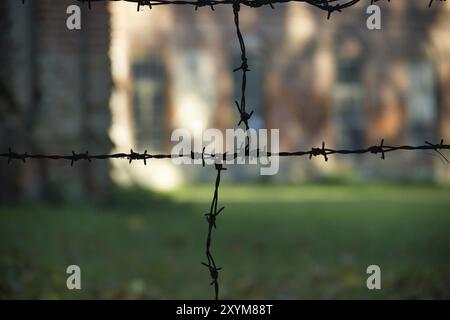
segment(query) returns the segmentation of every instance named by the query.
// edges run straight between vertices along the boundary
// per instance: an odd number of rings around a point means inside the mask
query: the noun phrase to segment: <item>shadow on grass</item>
[[[115,187],[112,192],[109,200],[100,206],[117,211],[139,213],[155,213],[168,211],[172,213],[180,213],[184,210],[188,211],[192,211],[192,205],[188,203],[175,203],[169,194],[152,191],[138,187]]]

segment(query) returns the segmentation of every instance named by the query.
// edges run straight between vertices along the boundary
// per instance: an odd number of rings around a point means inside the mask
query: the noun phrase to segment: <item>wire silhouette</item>
[[[135,152],[131,149],[129,153],[99,154],[91,154],[87,151],[83,153],[73,152],[67,155],[56,154],[52,155],[23,153],[14,152],[10,147],[6,153],[0,153],[0,158],[7,159],[8,164],[15,160],[25,163],[27,159],[40,160],[55,160],[68,161],[72,167],[77,161],[86,161],[116,159],[127,159],[130,164],[134,161],[142,161],[146,166],[150,160],[180,158],[201,159],[201,164],[205,167],[207,159],[212,159],[217,173],[213,197],[210,209],[205,215],[208,226],[206,241],[206,249],[205,254],[208,261],[201,263],[208,268],[211,279],[211,284],[214,288],[214,299],[219,300],[219,272],[222,268],[217,266],[211,250],[213,237],[213,230],[217,228],[217,217],[225,208],[218,209],[219,191],[222,171],[227,170],[223,166],[224,162],[236,159],[238,157],[246,158],[251,157],[299,157],[308,156],[310,160],[313,157],[322,156],[325,161],[329,161],[329,155],[340,154],[346,155],[381,154],[381,159],[385,159],[385,154],[396,151],[431,150],[436,152],[440,158],[449,163],[449,159],[441,151],[450,149],[450,145],[446,144],[442,140],[437,145],[426,141],[424,145],[414,146],[407,145],[395,146],[384,145],[384,138],[379,145],[375,145],[360,149],[334,149],[325,147],[325,142],[319,147],[313,147],[309,150],[299,151],[269,152],[265,150],[250,150],[250,139],[247,135],[245,147],[238,152],[234,151],[221,154],[205,153],[205,147],[201,153],[192,151],[186,154],[149,154],[146,149],[143,153]],[[121,0],[137,4],[137,12],[146,6],[151,10],[154,6],[167,5],[192,5],[196,11],[201,7],[209,6],[213,10],[216,5],[231,5],[233,10],[234,22],[241,52],[241,65],[234,69],[233,72],[241,71],[241,88],[240,101],[234,101],[240,116],[238,126],[244,125],[246,131],[250,130],[249,121],[254,111],[247,112],[246,99],[247,74],[250,70],[247,59],[245,42],[240,29],[239,16],[241,5],[253,8],[269,5],[273,10],[275,4],[282,4],[290,2],[306,3],[326,12],[328,20],[335,11],[340,12],[357,4],[362,0]],[[92,2],[115,1],[118,0],[77,0],[83,3],[87,3],[90,9]],[[371,5],[382,0],[370,0]],[[432,6],[434,0],[429,0],[428,8]]]
[[[206,153],[204,148],[202,152],[194,152],[179,154],[149,154],[146,149],[143,153],[135,152],[131,149],[129,153],[97,154],[90,154],[89,152],[77,153],[74,151],[70,154],[63,155],[59,154],[50,155],[42,154],[22,153],[16,152],[9,148],[8,152],[0,153],[0,158],[6,159],[8,163],[17,160],[26,163],[27,160],[58,160],[67,161],[72,166],[79,161],[86,161],[91,162],[94,160],[123,159],[127,160],[130,164],[134,161],[142,161],[146,166],[150,160],[183,158],[198,159],[202,159],[202,166],[208,165],[206,160],[211,160],[215,164],[223,164],[227,161],[231,161],[240,157],[246,158],[251,157],[261,158],[264,157],[302,157],[307,156],[310,160],[312,157],[323,156],[325,161],[329,160],[328,156],[340,154],[345,155],[381,154],[381,159],[385,159],[387,153],[398,151],[423,151],[427,150],[434,151],[444,160],[449,164],[449,159],[441,152],[445,150],[450,150],[450,144],[444,144],[443,139],[438,143],[431,143],[427,141],[422,145],[402,145],[396,146],[386,145],[383,138],[380,144],[358,149],[340,149],[326,148],[324,141],[320,147],[313,147],[309,150],[289,151],[271,152],[269,151],[263,152],[259,149],[236,152],[214,153]]]

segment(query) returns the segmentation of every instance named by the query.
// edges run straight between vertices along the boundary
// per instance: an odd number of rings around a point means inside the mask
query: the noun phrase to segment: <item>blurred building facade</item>
[[[240,94],[240,74],[231,72],[241,63],[231,6],[203,7],[196,11],[191,6],[160,6],[137,13],[134,5],[121,2],[93,2],[91,11],[82,5],[82,31],[71,31],[66,28],[66,8],[77,1],[64,0],[58,1],[42,0],[25,2],[10,0],[1,2],[0,101],[0,146],[6,151],[10,145],[17,152],[50,153],[91,152],[108,153],[113,146],[117,150],[171,151],[170,135],[175,128],[187,128],[197,137],[207,128],[235,128],[239,119],[234,103]],[[373,31],[366,29],[366,1],[326,20],[326,13],[306,4],[292,3],[255,9],[241,7],[241,28],[247,48],[250,70],[247,85],[247,107],[255,112],[250,122],[251,127],[280,129],[280,147],[284,150],[309,149],[325,141],[329,147],[355,148],[379,143],[383,137],[387,144],[421,144],[425,141],[450,140],[450,3],[438,3],[430,9],[422,2],[397,1],[390,3],[379,2],[382,9],[382,29]],[[109,164],[105,162],[76,163],[73,168],[62,162],[31,161],[25,165],[16,161],[7,166],[3,158],[0,173],[0,197],[8,199],[58,197],[79,199],[88,194],[106,196],[111,185]],[[403,152],[382,161],[377,156],[337,157],[326,163],[321,159],[283,159],[275,181],[298,181],[303,179],[353,175],[366,179],[387,179],[449,180],[450,170],[434,152]],[[196,166],[181,168],[164,161],[151,161],[152,170],[140,163],[129,165],[123,161],[113,162],[113,178],[118,182],[147,184],[169,189],[183,179],[200,177],[206,171]],[[228,171],[227,178],[259,179],[259,168],[235,166]]]
[[[100,153],[109,153],[112,147],[108,132],[110,121],[109,101],[112,84],[109,55],[110,39],[109,13],[106,3],[92,3],[95,14],[82,10],[82,31],[71,31],[66,28],[67,7],[77,2],[65,0],[54,1],[50,0],[28,1],[7,0],[0,3],[1,45],[0,60],[2,65],[0,76],[0,145],[3,152],[7,152],[9,146],[17,152],[52,154],[67,154],[89,150]],[[108,162],[76,163],[72,168],[68,162],[54,161],[30,161],[25,164],[15,161],[8,165],[6,160],[2,158],[0,170],[0,198],[13,200],[26,198],[41,199],[82,199],[89,195],[102,197],[107,195],[111,182]]]
[[[280,147],[284,150],[307,150],[325,141],[329,147],[357,148],[379,143],[383,137],[386,144],[422,144],[426,141],[450,140],[450,4],[438,3],[430,9],[420,1],[382,2],[382,29],[371,31],[366,26],[368,0],[357,5],[326,20],[326,13],[306,4],[290,3],[271,8],[241,9],[241,28],[247,48],[250,68],[247,93],[247,109],[256,111],[250,122],[253,128],[280,128]],[[232,70],[240,65],[240,51],[233,22],[231,6],[217,6],[213,12],[207,6],[198,10],[184,6],[164,6],[138,13],[135,7],[122,3],[112,3],[111,8],[113,30],[112,42],[113,75],[116,86],[112,99],[113,123],[111,135],[118,149],[133,147],[139,150],[170,151],[170,134],[174,128],[186,128],[198,136],[206,128],[235,128],[238,118],[234,102],[240,95],[240,74],[233,74]],[[277,180],[290,181],[327,176],[355,175],[364,179],[449,180],[449,169],[434,152],[416,153],[403,152],[381,161],[378,156],[336,157],[326,163],[321,159],[282,160]],[[120,180],[152,180],[141,169],[116,163],[115,171]],[[182,170],[174,168],[181,175],[190,175],[195,169]],[[235,176],[244,177],[238,169]]]

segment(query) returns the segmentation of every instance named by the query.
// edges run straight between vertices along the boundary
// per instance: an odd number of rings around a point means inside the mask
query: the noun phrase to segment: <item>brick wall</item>
[[[13,147],[17,152],[67,153],[94,150],[100,153],[110,151],[112,144],[108,136],[110,121],[109,101],[112,84],[110,73],[109,46],[109,12],[105,3],[94,3],[92,12],[82,9],[82,31],[71,31],[66,28],[66,7],[77,2],[64,0],[54,1],[48,0],[30,1],[23,5],[18,0],[2,1],[2,14],[9,23],[2,41],[2,64],[9,68],[8,72],[2,72],[0,82],[8,86],[7,91],[13,103],[4,98],[0,100],[2,114],[0,143],[2,149]],[[16,162],[6,167],[6,161],[2,160],[1,167],[0,194],[3,198],[71,199],[76,200],[92,196],[102,198],[107,195],[110,183],[108,162],[98,162],[90,164],[77,163],[73,168],[65,162],[31,161],[25,165]],[[10,190],[12,180],[15,188]]]

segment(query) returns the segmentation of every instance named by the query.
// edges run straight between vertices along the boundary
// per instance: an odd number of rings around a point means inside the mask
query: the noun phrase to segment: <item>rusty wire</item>
[[[48,159],[49,160],[64,160],[68,162],[73,166],[77,161],[87,161],[111,159],[124,159],[128,160],[130,164],[134,161],[142,161],[146,166],[149,160],[156,159],[170,159],[181,158],[200,159],[203,166],[208,164],[205,160],[215,160],[211,163],[218,164],[223,164],[227,161],[231,161],[240,157],[244,158],[281,157],[301,157],[306,156],[310,158],[318,156],[323,156],[325,161],[329,160],[329,155],[335,155],[339,154],[346,155],[380,154],[382,159],[386,159],[386,154],[396,151],[401,151],[428,150],[436,152],[440,157],[448,163],[449,161],[441,151],[450,150],[450,144],[444,144],[443,139],[438,143],[432,143],[427,141],[422,145],[404,145],[394,146],[385,144],[383,138],[380,144],[358,149],[340,149],[326,148],[324,143],[318,147],[313,147],[309,150],[289,151],[272,152],[268,151],[264,152],[260,149],[250,150],[246,149],[244,152],[206,153],[204,148],[202,152],[194,152],[179,154],[149,154],[146,149],[143,153],[136,152],[132,150],[128,153],[98,154],[90,154],[89,152],[79,153],[74,152],[64,155],[32,154],[27,152],[23,153],[16,152],[9,148],[8,152],[0,153],[0,158],[6,159],[9,164],[14,160],[18,160],[24,163],[29,159],[38,160]]]
[[[431,7],[433,3],[435,0],[430,0],[428,7]],[[437,0],[440,2],[444,2],[447,0]]]
[[[76,0],[83,3],[87,3],[90,9],[93,2],[116,1],[122,1],[135,3],[137,6],[137,10],[140,11],[142,7],[148,6],[151,10],[153,6],[166,5],[190,5],[194,6],[196,11],[200,7],[209,6],[213,10],[215,5],[233,5],[236,3],[255,8],[267,5],[274,9],[274,4],[279,4],[293,2],[307,3],[320,9],[328,12],[328,19],[335,10],[339,12],[360,2],[362,0]],[[435,0],[429,0],[428,7],[431,7]],[[383,0],[370,0],[371,4]],[[447,0],[436,0],[440,2],[444,2]],[[26,0],[22,0],[23,4]]]
[[[239,152],[223,153],[205,153],[205,147],[201,153],[192,151],[187,154],[149,154],[146,149],[143,153],[135,152],[131,149],[129,153],[100,154],[78,153],[74,151],[67,155],[54,155],[22,153],[14,152],[10,147],[6,153],[0,153],[0,158],[7,159],[8,164],[15,160],[19,160],[25,163],[27,159],[66,160],[72,166],[79,161],[85,161],[115,159],[127,159],[130,164],[134,161],[142,161],[146,166],[149,160],[181,158],[201,159],[201,163],[204,167],[207,159],[214,160],[215,169],[217,173],[213,198],[209,212],[205,214],[208,225],[208,229],[206,241],[206,253],[207,262],[201,263],[208,268],[214,289],[214,299],[219,300],[219,272],[221,268],[217,266],[211,250],[213,230],[217,227],[216,223],[217,217],[225,208],[218,209],[219,189],[222,171],[227,170],[223,166],[224,162],[233,160],[239,157],[246,158],[275,157],[296,157],[309,156],[309,158],[321,156],[328,162],[328,155],[341,154],[345,155],[354,154],[359,155],[368,153],[375,154],[381,154],[381,159],[385,159],[386,153],[403,150],[407,151],[420,150],[433,150],[444,160],[448,163],[449,161],[441,151],[450,149],[450,145],[444,143],[442,139],[437,145],[426,141],[423,145],[414,146],[408,145],[395,146],[385,145],[383,138],[380,144],[360,149],[334,149],[325,147],[325,142],[319,147],[313,147],[309,150],[299,151],[268,152],[257,149],[249,150],[250,140],[247,135],[245,148]],[[231,5],[233,9],[234,22],[241,52],[241,65],[235,68],[233,72],[241,71],[241,90],[240,101],[234,101],[240,116],[238,126],[243,125],[249,131],[249,121],[254,111],[247,112],[246,105],[246,96],[247,74],[250,70],[246,53],[245,41],[240,29],[239,16],[241,5],[253,8],[269,5],[274,10],[274,5],[292,2],[306,3],[326,12],[328,20],[334,11],[340,12],[360,2],[362,0],[121,0],[123,1],[135,3],[138,11],[147,6],[151,9],[155,6],[164,5],[192,5],[196,11],[199,7],[209,6],[212,11],[216,5]],[[115,1],[118,0],[76,0],[88,4],[90,9],[92,2]],[[370,0],[371,5],[382,0]],[[429,0],[428,8],[433,4],[434,0]]]

